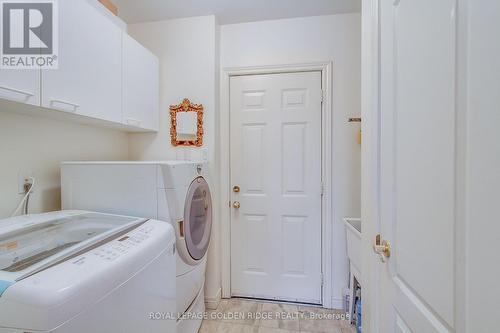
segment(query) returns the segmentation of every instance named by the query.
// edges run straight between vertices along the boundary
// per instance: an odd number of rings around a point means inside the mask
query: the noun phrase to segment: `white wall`
[[[130,158],[134,160],[161,160],[190,158],[185,153],[189,154],[193,157],[201,157],[203,150],[207,152],[209,161],[213,196],[216,203],[219,203],[217,187],[218,183],[216,152],[216,122],[218,110],[218,25],[214,16],[204,16],[191,18],[170,20],[130,25],[128,30],[130,34],[160,58],[160,131],[156,134],[131,134],[129,138]],[[204,105],[204,150],[197,148],[189,149],[172,147],[170,141],[170,124],[169,105],[177,104],[184,98],[188,98],[194,103],[200,103]],[[220,297],[220,255],[219,238],[218,209],[214,209],[214,221],[211,246],[208,255],[208,264],[206,278],[205,297],[209,302]]]
[[[216,64],[215,55],[215,29],[216,22],[214,16],[199,17],[128,25],[128,33],[160,58],[160,133],[136,134],[130,134],[130,157],[137,160],[150,159],[175,159],[181,156],[185,148],[176,148],[170,145],[170,126],[169,105],[180,103],[183,98],[188,98],[194,103],[200,103],[204,105],[205,112],[204,117],[204,145],[209,151],[209,159],[213,161],[215,140],[215,68]]]
[[[56,210],[60,209],[60,178],[59,165],[61,161],[70,160],[119,160],[128,158],[128,143],[127,134],[112,130],[30,116],[17,114],[8,112],[2,107],[0,114],[0,219],[8,217],[17,206],[22,197],[18,192],[18,173],[23,172],[33,172],[36,178],[36,186],[30,200],[30,212],[36,213]]]
[[[333,61],[334,78],[333,83],[333,187],[334,224],[333,231],[333,291],[334,305],[341,306],[342,292],[348,281],[348,262],[346,256],[345,233],[342,218],[348,216],[360,216],[360,147],[355,139],[360,124],[347,124],[347,118],[360,116],[361,19],[360,13],[256,22],[221,26],[221,68],[304,63],[318,61]]]

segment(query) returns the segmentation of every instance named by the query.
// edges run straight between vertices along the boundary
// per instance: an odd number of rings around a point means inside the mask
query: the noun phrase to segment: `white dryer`
[[[165,161],[163,162],[64,162],[61,166],[62,188],[62,204],[64,209],[82,209],[110,213],[145,217],[170,222],[175,229],[177,249],[177,310],[179,317],[177,330],[181,333],[190,333],[197,332],[201,324],[201,314],[204,310],[204,286],[206,263],[206,255],[210,241],[212,222],[212,202],[206,164],[187,161]]]
[[[0,333],[46,332],[57,333],[100,333],[117,332],[128,333],[147,332],[158,333],[175,332],[177,320],[168,313],[175,313],[175,278],[174,233],[171,226],[159,221],[79,211],[62,211],[42,214],[21,216],[0,221]],[[158,317],[159,312],[163,320],[151,320]]]

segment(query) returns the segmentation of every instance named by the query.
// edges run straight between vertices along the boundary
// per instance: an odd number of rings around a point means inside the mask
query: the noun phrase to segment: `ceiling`
[[[361,7],[361,0],[140,0],[112,0],[119,8],[119,16],[128,23],[133,23],[207,15],[216,15],[220,24],[227,24],[286,18],[326,15],[346,13],[359,12]]]

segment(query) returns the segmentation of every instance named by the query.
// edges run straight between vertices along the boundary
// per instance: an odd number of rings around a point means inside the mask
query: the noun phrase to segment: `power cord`
[[[27,215],[28,215],[29,211],[29,205],[30,195],[28,195],[26,199],[26,201],[24,207],[24,214]]]
[[[31,183],[25,185],[26,192],[24,196],[19,204],[12,214],[11,217],[12,217],[16,216],[19,211],[20,211],[26,201],[25,211],[24,209],[25,214],[29,213],[28,212],[29,197],[33,190],[35,185],[35,181],[36,181],[34,177],[28,177],[31,181]]]

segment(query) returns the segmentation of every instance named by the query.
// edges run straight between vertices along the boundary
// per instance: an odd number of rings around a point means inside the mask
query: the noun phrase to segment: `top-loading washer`
[[[201,318],[192,315],[193,312],[202,312],[204,308],[204,285],[206,265],[206,255],[210,241],[212,222],[212,200],[209,183],[207,163],[179,161],[101,162],[65,162],[61,164],[62,204],[64,209],[81,209],[149,218],[170,222],[175,229],[177,253],[177,311],[179,315],[178,332],[196,332],[201,324]]]
[[[175,238],[173,228],[164,222],[144,219],[80,211],[60,211],[49,213],[19,216],[0,221],[0,333],[45,332],[59,333],[114,332],[132,333],[141,332],[174,332],[176,328],[175,318],[163,320],[151,320],[150,316],[156,312],[167,313],[175,312],[175,263],[174,248]]]

